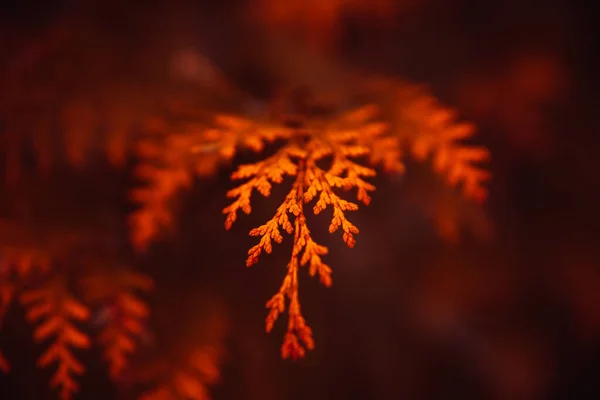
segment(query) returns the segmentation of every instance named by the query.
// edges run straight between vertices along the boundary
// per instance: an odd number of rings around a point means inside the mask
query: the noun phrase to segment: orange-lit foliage
[[[204,293],[187,299],[185,304],[179,304],[176,321],[171,314],[164,323],[169,324],[168,335],[176,337],[176,340],[168,340],[161,352],[140,361],[142,364],[141,368],[134,369],[134,376],[129,378],[135,383],[140,383],[150,388],[141,395],[140,400],[186,399],[203,400],[210,398],[209,392],[210,388],[221,380],[221,367],[226,355],[225,342],[229,324],[227,311],[216,297],[208,296]]]
[[[441,174],[450,186],[455,186],[462,182],[462,189],[465,197],[478,201],[484,201],[488,193],[483,184],[490,176],[488,171],[477,168],[476,164],[483,161],[487,161],[489,154],[487,149],[483,147],[465,146],[456,146],[457,141],[469,138],[474,133],[474,125],[465,123],[454,124],[454,113],[450,110],[439,107],[432,96],[422,96],[408,107],[404,109],[404,117],[408,123],[417,125],[420,134],[414,141],[411,148],[413,155],[419,160],[424,160],[432,156],[435,173]]]
[[[85,372],[85,368],[78,360],[75,354],[90,347],[92,340],[84,325],[92,323],[102,328],[98,341],[104,348],[111,376],[116,379],[127,363],[127,357],[135,348],[135,344],[143,330],[148,311],[143,301],[135,296],[135,290],[148,290],[152,284],[149,278],[129,271],[123,266],[115,266],[114,261],[98,265],[99,255],[82,256],[81,245],[71,238],[83,238],[82,234],[51,232],[45,240],[26,233],[31,231],[12,221],[0,220],[0,322],[14,299],[19,298],[26,311],[26,321],[36,325],[34,336],[35,343],[49,343],[49,347],[39,357],[37,362],[40,369],[57,365],[50,384],[59,390],[60,399],[70,399],[78,389],[77,377]],[[9,362],[0,354],[0,368],[6,373],[9,369]],[[77,268],[65,268],[64,264],[77,263]],[[92,318],[98,312],[101,318]]]
[[[218,382],[220,378],[220,364],[221,354],[219,350],[213,347],[207,347],[198,349],[189,352],[189,356],[184,364],[170,373],[171,378],[157,388],[147,392],[140,397],[140,400],[166,400],[182,398],[197,400],[204,400],[209,398],[208,387]]]
[[[136,342],[144,333],[146,329],[144,323],[150,313],[146,304],[136,295],[136,291],[148,292],[152,287],[152,281],[147,277],[123,269],[113,270],[106,266],[99,271],[86,277],[82,282],[86,300],[92,304],[101,304],[103,308],[102,321],[103,328],[98,337],[98,341],[104,348],[104,356],[109,365],[109,375],[114,379],[118,379],[127,365],[127,358],[136,348]]]
[[[281,349],[282,358],[300,358],[314,347],[313,333],[300,309],[298,270],[304,266],[326,286],[332,285],[332,269],[324,260],[329,248],[314,239],[309,223],[311,214],[330,213],[328,232],[333,234],[339,231],[347,247],[354,248],[359,228],[350,220],[350,211],[358,211],[360,203],[370,205],[376,173],[403,174],[405,152],[420,161],[431,159],[435,170],[450,187],[459,187],[465,199],[484,201],[489,173],[478,165],[489,157],[487,149],[462,143],[473,135],[473,125],[455,122],[454,112],[438,104],[425,88],[399,81],[356,76],[351,85],[333,88],[333,97],[320,98],[322,88],[314,87],[315,98],[292,91],[298,88],[295,81],[281,91],[282,95],[254,109],[246,104],[255,101],[227,87],[214,96],[196,88],[191,93],[154,87],[147,89],[112,82],[78,91],[67,98],[56,99],[58,85],[67,78],[60,76],[39,92],[25,94],[8,100],[0,116],[9,128],[3,135],[8,179],[15,182],[23,162],[21,142],[32,142],[40,169],[47,171],[54,157],[64,159],[69,166],[85,166],[98,141],[112,164],[121,166],[135,147],[137,160],[136,176],[148,184],[132,190],[130,196],[141,207],[130,216],[132,246],[142,251],[163,231],[174,227],[173,203],[181,190],[192,186],[194,178],[212,176],[226,163],[237,167],[230,179],[241,182],[226,194],[232,202],[224,208],[226,230],[231,228],[240,213],[250,214],[256,192],[268,198],[274,186],[292,181],[284,200],[265,223],[249,231],[258,241],[247,253],[246,266],[254,265],[262,254],[273,252],[273,243],[281,243],[286,235],[292,236],[292,249],[283,283],[267,303],[266,331],[271,331],[280,314],[288,310],[287,330]],[[150,311],[134,292],[149,290],[152,282],[112,263],[98,265],[98,259],[85,260],[83,271],[59,267],[71,254],[66,240],[48,248],[26,240],[17,247],[0,242],[0,272],[1,318],[13,297],[20,295],[32,323],[43,319],[34,336],[37,341],[52,337],[54,342],[38,361],[42,367],[56,361],[59,365],[51,384],[60,387],[61,398],[68,399],[78,389],[74,378],[85,371],[73,354],[90,346],[93,337],[77,325],[86,321],[100,325],[99,341],[113,379],[122,379],[129,355],[137,348],[136,343],[145,333],[144,323]],[[200,345],[186,349],[186,358],[173,366],[146,398],[158,399],[178,397],[206,398],[207,386],[216,381],[223,351]],[[385,15],[394,2],[350,3],[342,1],[325,3],[315,38],[333,28],[340,9],[347,6],[372,7]],[[452,208],[437,208],[432,212],[441,234],[449,238],[457,230]],[[38,118],[34,127],[21,110],[48,103],[57,104],[57,112]],[[52,126],[60,126],[61,144],[50,147]],[[237,166],[237,156],[257,155],[257,161]],[[145,118],[151,106],[163,105],[152,118]],[[138,125],[145,137],[137,138],[133,126]],[[0,367],[8,370],[8,364],[0,354]],[[349,191],[355,192],[356,202],[349,199]],[[93,318],[95,307],[101,312],[99,318]],[[26,74],[15,81],[26,82]]]
[[[65,163],[75,167],[87,166],[97,154],[98,143],[102,148],[102,152],[112,165],[123,167],[130,152],[130,147],[135,137],[134,123],[140,119],[149,102],[145,87],[132,79],[116,79],[110,75],[118,65],[106,65],[106,60],[116,59],[115,55],[116,47],[108,45],[99,39],[95,27],[83,25],[78,18],[58,20],[29,39],[17,42],[16,49],[4,49],[8,60],[0,68],[0,85],[2,92],[0,99],[0,119],[2,123],[2,135],[0,139],[0,156],[4,165],[4,182],[15,183],[30,168],[27,164],[28,152],[35,155],[35,169],[47,175],[54,167]]]
[[[137,248],[144,248],[160,229],[172,227],[171,201],[179,189],[191,186],[193,175],[202,176],[213,172],[224,162],[233,161],[238,151],[247,149],[259,154],[267,148],[276,150],[273,154],[254,163],[240,165],[230,178],[245,181],[229,191],[226,196],[234,200],[224,209],[226,229],[230,229],[240,212],[248,214],[252,211],[251,200],[254,192],[268,197],[274,184],[282,184],[287,176],[294,179],[287,196],[268,222],[250,231],[250,235],[259,237],[259,242],[248,251],[246,266],[254,266],[262,253],[272,253],[274,243],[282,243],[284,232],[293,236],[293,248],[286,275],[279,290],[267,303],[266,331],[270,331],[289,300],[287,332],[282,347],[282,357],[302,357],[306,350],[314,347],[312,333],[301,312],[298,294],[298,269],[306,265],[310,276],[318,275],[324,285],[331,286],[331,268],[321,260],[329,249],[313,239],[307,221],[307,205],[312,202],[312,214],[318,214],[331,208],[330,234],[341,230],[344,242],[350,247],[354,247],[359,229],[348,219],[347,212],[357,210],[359,205],[344,198],[344,192],[355,191],[358,202],[368,205],[375,187],[369,181],[379,168],[386,173],[404,173],[402,154],[405,147],[419,160],[432,159],[435,171],[452,187],[461,187],[464,197],[480,202],[486,198],[485,182],[489,179],[489,173],[477,165],[490,157],[486,148],[467,145],[461,142],[473,134],[473,125],[454,122],[454,113],[438,104],[423,88],[402,82],[376,80],[363,86],[363,93],[374,102],[363,106],[351,107],[320,103],[316,100],[278,99],[277,104],[289,104],[296,112],[277,111],[276,106],[262,116],[232,115],[217,112],[212,119],[200,114],[190,115],[189,110],[171,129],[169,119],[161,118],[152,120],[153,134],[141,147],[140,155],[145,159],[138,170],[138,175],[149,183],[131,194],[142,206],[132,217],[132,239]],[[449,219],[448,213],[441,213],[439,219]]]
[[[418,174],[405,188],[407,201],[415,207],[423,209],[438,235],[448,243],[457,244],[465,237],[474,238],[483,242],[489,242],[494,236],[493,224],[483,207],[474,207],[459,193],[447,190],[439,184],[439,180],[424,174]]]
[[[21,300],[24,305],[29,308],[26,317],[29,322],[39,324],[34,333],[34,340],[39,343],[51,337],[55,337],[52,345],[38,358],[38,366],[43,368],[55,363],[58,365],[57,369],[51,380],[51,386],[60,388],[60,398],[65,399],[70,398],[72,394],[78,390],[78,386],[74,379],[74,375],[82,375],[85,367],[73,356],[72,349],[87,349],[90,344],[89,337],[75,326],[72,322],[84,322],[88,320],[90,312],[88,308],[73,298],[67,291],[60,277],[41,288],[28,290],[22,294]]]

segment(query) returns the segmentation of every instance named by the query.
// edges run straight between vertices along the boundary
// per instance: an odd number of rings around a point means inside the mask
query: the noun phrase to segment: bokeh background
[[[81,382],[80,399],[130,399],[140,390],[137,382],[154,368],[166,368],[193,343],[202,342],[219,349],[220,382],[210,388],[213,399],[592,399],[600,397],[600,343],[599,156],[597,28],[587,2],[559,0],[482,1],[460,0],[291,0],[151,1],[147,2],[11,0],[0,7],[0,155],[3,178],[0,188],[0,241],[24,240],[59,246],[74,235],[90,249],[88,258],[101,253],[134,264],[156,280],[156,290],[148,296],[153,316],[133,371],[116,384],[109,381],[97,347],[81,356],[88,370]],[[313,327],[317,348],[300,362],[282,361],[278,355],[284,320],[268,335],[264,333],[265,302],[279,286],[291,247],[286,241],[250,270],[244,267],[245,253],[255,242],[246,233],[268,217],[283,194],[276,191],[226,233],[221,211],[233,166],[198,182],[179,197],[176,229],[142,256],[135,256],[128,243],[126,216],[133,208],[125,195],[134,182],[129,141],[139,119],[168,95],[225,91],[235,86],[263,101],[281,84],[332,85],[352,85],[336,72],[353,69],[428,84],[435,97],[478,125],[477,141],[492,152],[489,202],[479,209],[445,187],[426,167],[410,162],[404,178],[377,177],[372,205],[352,216],[361,230],[356,248],[348,250],[340,239],[326,234],[326,220],[313,219],[315,238],[329,247],[335,285],[328,290],[304,275],[300,294],[305,316]],[[0,399],[52,399],[56,395],[47,388],[50,371],[36,369],[35,360],[44,346],[32,343],[32,329],[23,319],[24,310],[15,305],[6,315],[0,336],[3,351],[12,364],[10,375],[0,375]]]

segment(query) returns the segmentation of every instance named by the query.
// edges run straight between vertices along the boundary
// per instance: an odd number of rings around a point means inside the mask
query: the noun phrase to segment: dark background
[[[420,0],[405,8],[384,25],[350,12],[339,21],[339,46],[326,55],[345,68],[360,68],[372,74],[392,74],[416,83],[427,83],[439,99],[479,126],[477,140],[492,152],[490,198],[483,212],[447,193],[427,169],[413,163],[402,180],[378,176],[372,205],[352,215],[361,230],[355,250],[347,250],[340,239],[326,234],[327,221],[315,217],[312,230],[319,241],[329,247],[335,285],[327,290],[303,276],[300,294],[304,312],[315,333],[316,350],[297,363],[279,360],[279,347],[285,324],[282,320],[270,335],[264,334],[264,303],[279,286],[290,249],[288,240],[249,271],[243,266],[247,249],[255,243],[246,231],[268,219],[284,192],[257,203],[251,216],[240,218],[230,233],[221,228],[231,167],[197,183],[181,197],[175,236],[156,242],[145,256],[134,257],[127,243],[126,215],[132,209],[125,192],[133,183],[130,165],[117,170],[92,154],[83,170],[59,165],[44,178],[31,171],[18,182],[0,187],[4,218],[25,216],[30,230],[42,236],[58,228],[84,225],[93,242],[138,266],[156,280],[156,292],[148,297],[153,311],[152,334],[143,348],[154,357],[178,354],[198,338],[224,347],[221,382],[210,390],[215,399],[332,399],[591,399],[600,397],[600,271],[598,199],[599,177],[597,92],[597,27],[587,3],[568,1],[500,1]],[[202,52],[234,83],[257,98],[266,97],[280,81],[299,79],[298,74],[312,74],[310,58],[293,68],[285,53],[269,39],[290,32],[249,20],[248,3],[230,0],[217,2],[68,2],[12,1],[1,5],[0,36],[3,86],[16,79],[26,79],[25,87],[46,85],[56,101],[28,112],[29,119],[58,108],[69,95],[95,95],[116,82],[126,82],[122,101],[141,93],[151,97],[170,84],[165,65],[182,50]],[[35,360],[45,346],[32,344],[32,330],[23,319],[23,310],[15,305],[7,315],[0,338],[2,348],[13,367],[9,375],[0,375],[0,399],[54,399],[47,385],[51,370],[36,370]],[[81,355],[88,370],[81,380],[81,399],[132,398],[138,387],[127,382],[117,386],[109,381],[98,348]],[[40,57],[38,75],[19,75],[19,54],[32,43],[43,42],[56,27],[77,33],[78,44],[68,49],[49,58]],[[448,204],[458,204],[453,210],[466,234],[454,245],[438,237],[430,213]],[[490,221],[494,238],[484,241],[478,233]],[[1,94],[3,105],[19,101],[8,89]],[[317,74],[301,78],[317,84],[325,79]],[[235,162],[248,161],[250,155],[241,155]],[[142,355],[135,365],[148,363]]]

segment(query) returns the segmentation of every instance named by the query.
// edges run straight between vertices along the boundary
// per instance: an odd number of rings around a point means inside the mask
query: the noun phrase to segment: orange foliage
[[[157,359],[144,360],[142,367],[135,372],[138,376],[133,380],[140,383],[149,384],[152,388],[146,391],[141,395],[140,400],[173,400],[183,398],[197,400],[209,400],[209,388],[219,382],[221,378],[221,367],[226,355],[224,344],[229,325],[226,310],[222,308],[222,304],[215,298],[208,298],[201,295],[188,300],[179,310],[178,318],[185,322],[180,327],[184,330],[174,334],[178,339],[167,342],[168,350],[162,350]],[[181,318],[181,312],[185,313],[185,318]],[[173,326],[168,331],[172,334]]]
[[[105,354],[110,364],[110,376],[116,379],[126,365],[126,357],[137,348],[135,341],[139,340],[148,311],[144,302],[133,293],[137,290],[148,291],[153,283],[146,277],[126,270],[122,267],[117,268],[111,263],[98,263],[98,255],[83,255],[72,233],[52,231],[46,238],[39,228],[34,236],[23,226],[13,221],[0,221],[0,324],[13,299],[19,297],[26,310],[26,318],[29,322],[39,324],[34,331],[35,343],[50,342],[49,346],[38,359],[38,366],[43,368],[56,363],[57,369],[51,380],[51,386],[59,388],[60,399],[70,399],[79,388],[75,376],[84,374],[85,368],[75,357],[74,350],[88,349],[92,340],[79,324],[91,322],[102,328],[98,342],[106,347]],[[91,317],[96,307],[117,311],[100,319]],[[58,266],[62,262],[76,259],[79,268],[67,269]],[[8,362],[0,352],[0,368],[5,372],[10,371]],[[74,295],[79,287],[84,291],[83,301],[78,300]]]
[[[109,375],[114,379],[118,379],[127,365],[127,358],[136,348],[135,339],[139,339],[145,331],[144,322],[150,314],[147,305],[135,295],[134,291],[149,291],[152,287],[153,283],[148,277],[123,270],[112,271],[107,272],[103,271],[86,277],[82,282],[88,302],[103,304],[103,327],[98,339],[99,343],[105,347],[104,356],[109,365]]]
[[[370,86],[375,103],[350,110],[334,106],[340,110],[323,114],[311,112],[285,113],[252,119],[239,115],[215,114],[212,125],[198,116],[195,122],[179,123],[173,131],[165,118],[151,124],[164,134],[162,141],[154,139],[144,143],[140,150],[145,160],[138,170],[138,175],[148,181],[149,185],[132,193],[133,198],[141,203],[141,207],[132,217],[132,239],[137,248],[144,248],[163,226],[170,227],[172,223],[170,204],[175,193],[191,184],[194,175],[202,176],[215,171],[221,163],[233,160],[239,150],[247,149],[259,153],[270,143],[283,143],[272,155],[253,163],[239,166],[230,178],[245,181],[226,194],[234,200],[224,209],[226,229],[230,229],[241,211],[248,215],[252,210],[251,199],[255,191],[268,198],[274,184],[282,184],[285,177],[293,177],[294,181],[289,192],[270,220],[250,231],[250,235],[260,237],[259,242],[248,251],[246,266],[254,266],[263,252],[272,253],[273,243],[283,242],[283,232],[293,235],[293,248],[286,275],[279,290],[267,303],[266,331],[270,331],[279,315],[286,310],[286,298],[289,303],[288,329],[282,347],[282,357],[302,357],[306,350],[314,347],[312,333],[301,312],[298,294],[298,268],[307,265],[311,276],[317,274],[324,285],[331,286],[331,268],[321,260],[329,249],[313,240],[307,221],[306,205],[314,201],[313,213],[318,214],[331,207],[330,234],[341,229],[344,242],[350,247],[354,247],[359,230],[347,217],[346,212],[358,210],[358,204],[345,199],[340,193],[355,189],[358,202],[368,205],[375,187],[368,180],[376,175],[376,167],[390,173],[403,173],[402,146],[407,145],[417,159],[433,158],[435,172],[441,175],[450,186],[461,186],[465,198],[483,202],[486,196],[485,183],[491,176],[477,165],[489,158],[486,148],[466,145],[460,142],[474,134],[472,125],[455,123],[453,112],[438,105],[434,98],[418,86],[395,82],[380,82]],[[314,104],[303,105],[319,109],[318,99]],[[438,216],[447,220],[449,215],[443,213]],[[380,119],[381,115],[389,117],[389,122]]]
[[[27,170],[27,157],[31,151],[35,157],[35,168],[46,175],[56,164],[66,163],[76,167],[87,166],[99,143],[109,162],[113,165],[123,167],[135,133],[133,123],[148,106],[147,88],[129,79],[118,82],[111,76],[102,75],[111,70],[104,60],[114,59],[116,46],[97,45],[99,38],[92,23],[88,26],[78,17],[65,16],[55,21],[48,27],[29,40],[15,41],[18,48],[8,54],[2,54],[8,59],[0,68],[0,85],[2,92],[0,99],[0,118],[2,122],[2,131],[0,151],[5,168],[4,182],[15,183]],[[103,65],[99,75],[97,65]]]
[[[438,107],[434,98],[430,97],[423,97],[404,110],[404,117],[411,123],[418,122],[420,129],[420,134],[413,142],[411,150],[416,159],[423,160],[432,155],[435,172],[443,176],[450,186],[455,186],[461,182],[465,197],[478,201],[485,200],[487,193],[484,183],[490,178],[489,172],[480,168],[476,164],[489,159],[489,153],[486,148],[460,145],[457,141],[471,137],[474,131],[474,126],[466,123],[458,124],[453,124],[454,114],[451,110]]]
[[[221,356],[215,348],[209,347],[197,349],[189,353],[185,367],[178,369],[172,372],[172,378],[166,384],[146,393],[140,397],[140,400],[168,400],[181,398],[185,398],[195,400],[205,400],[209,399],[208,386],[217,382],[220,378],[220,372],[219,363]]]
[[[446,190],[439,183],[437,179],[429,179],[420,176],[416,183],[408,186],[406,196],[410,203],[423,209],[431,221],[439,237],[448,243],[457,244],[465,237],[471,237],[483,242],[489,242],[494,236],[493,224],[483,207],[472,207],[469,201],[458,193]]]
[[[349,87],[335,87],[333,99],[298,99],[290,90],[258,111],[249,112],[245,101],[251,101],[228,87],[214,96],[204,93],[171,93],[155,87],[151,88],[154,102],[168,105],[152,118],[145,117],[153,102],[142,98],[137,87],[111,84],[102,89],[94,87],[63,100],[59,107],[60,122],[51,116],[34,128],[25,123],[25,130],[31,130],[40,165],[46,168],[52,161],[47,127],[59,122],[64,140],[64,156],[71,166],[84,166],[100,131],[106,131],[102,149],[113,164],[121,165],[134,147],[139,161],[135,173],[147,186],[130,191],[130,198],[141,206],[130,217],[132,245],[141,251],[163,231],[174,227],[173,203],[181,190],[192,186],[194,178],[214,175],[223,164],[235,162],[237,153],[248,151],[259,154],[268,149],[275,153],[250,164],[240,165],[230,178],[244,181],[226,194],[233,201],[224,209],[226,230],[232,227],[240,211],[250,214],[252,195],[256,192],[268,198],[274,184],[284,184],[284,178],[294,179],[289,192],[270,220],[249,232],[259,240],[248,252],[246,266],[255,264],[263,252],[272,253],[274,243],[283,242],[284,232],[293,236],[293,249],[283,282],[276,294],[267,303],[266,331],[270,331],[278,317],[288,307],[288,327],[282,348],[282,357],[301,357],[314,346],[312,333],[301,312],[298,290],[298,269],[306,265],[310,276],[317,275],[325,286],[332,285],[331,268],[322,260],[329,248],[313,239],[308,223],[307,205],[311,202],[313,215],[331,210],[329,233],[342,232],[342,238],[348,247],[354,247],[359,229],[348,218],[348,212],[359,210],[358,202],[368,206],[375,187],[371,181],[379,169],[387,173],[404,173],[404,150],[419,160],[432,159],[435,172],[444,178],[449,186],[461,188],[465,198],[482,202],[487,194],[485,186],[490,174],[477,165],[490,157],[486,148],[461,143],[474,134],[473,125],[455,122],[454,112],[440,105],[424,88],[402,82],[354,75]],[[357,1],[296,2],[286,3],[265,0],[259,8],[270,22],[287,25],[291,16],[306,24],[316,40],[332,34],[344,9],[390,14],[396,4],[388,0],[371,2]],[[102,284],[117,291],[105,298],[119,317],[110,319],[103,338],[113,377],[123,370],[125,354],[135,349],[130,339],[141,332],[141,321],[148,313],[129,291],[144,288],[129,283],[117,290],[113,281]],[[209,65],[203,66],[203,61],[186,58],[171,65],[172,74],[221,76]],[[7,151],[10,177],[19,175],[21,136],[11,129]],[[441,233],[449,237],[457,230],[449,211],[439,207],[434,210]],[[41,96],[24,97],[25,104],[51,102],[53,90],[44,90]],[[10,128],[24,121],[13,120],[10,106],[2,114]],[[141,120],[145,138],[135,138],[133,124]],[[347,191],[356,191],[356,203],[346,199]],[[25,257],[21,269],[25,270],[28,262]]]
[[[249,250],[246,265],[250,266],[256,263],[262,251],[272,253],[272,241],[279,243],[283,240],[279,227],[289,234],[294,234],[294,242],[291,260],[288,265],[288,271],[280,290],[267,304],[270,312],[267,318],[266,330],[270,331],[279,314],[285,310],[285,297],[290,301],[288,329],[282,349],[282,357],[301,357],[305,354],[300,342],[310,350],[314,346],[311,329],[307,326],[301,313],[298,297],[298,267],[308,264],[310,276],[318,274],[322,284],[331,286],[331,270],[320,258],[328,251],[326,247],[318,244],[313,240],[306,222],[304,205],[319,197],[312,210],[317,215],[331,205],[334,214],[329,227],[330,234],[342,228],[344,241],[350,248],[355,246],[354,236],[360,230],[346,218],[345,211],[358,210],[358,205],[343,199],[334,192],[334,188],[357,189],[357,199],[365,204],[370,202],[369,192],[375,188],[362,178],[375,176],[375,170],[355,163],[351,158],[367,155],[370,147],[361,144],[369,137],[373,138],[383,133],[386,125],[370,121],[374,110],[371,106],[345,114],[331,121],[315,121],[312,126],[308,123],[306,143],[300,146],[293,142],[279,150],[274,156],[255,164],[243,165],[232,175],[233,179],[250,178],[247,182],[229,191],[228,196],[237,199],[223,211],[227,216],[225,225],[228,230],[237,218],[237,212],[241,209],[247,214],[251,212],[250,198],[254,188],[264,196],[269,196],[272,183],[281,183],[284,175],[297,176],[292,188],[272,219],[265,224],[250,231],[250,236],[261,236],[260,242]],[[324,170],[316,164],[327,157],[332,157],[331,166]],[[291,214],[293,223],[288,219]]]
[[[246,104],[236,108],[223,109],[244,100],[209,63],[189,53],[173,59],[171,75],[191,81],[219,81],[210,88],[218,92],[219,102],[204,93],[173,93],[158,87],[100,82],[96,85],[86,84],[63,97],[57,88],[70,78],[50,69],[50,82],[39,82],[32,78],[46,65],[42,61],[45,57],[61,59],[61,53],[51,45],[46,51],[33,45],[31,54],[19,61],[27,66],[11,70],[10,96],[1,99],[0,116],[4,126],[2,155],[6,162],[6,181],[16,182],[23,172],[25,153],[33,149],[38,169],[46,172],[63,157],[70,167],[86,166],[99,141],[110,165],[123,166],[131,155],[140,158],[134,172],[147,186],[130,191],[130,198],[141,206],[130,217],[132,245],[142,251],[163,231],[174,227],[173,203],[181,190],[192,186],[194,178],[213,176],[224,164],[235,163],[237,154],[251,152],[258,156],[258,161],[237,166],[230,179],[241,182],[226,194],[232,202],[223,209],[227,231],[236,221],[240,212],[251,214],[253,194],[270,197],[273,186],[292,181],[288,193],[271,218],[248,233],[259,241],[247,251],[246,266],[256,265],[262,253],[271,254],[275,243],[281,243],[286,234],[292,237],[292,249],[283,283],[267,303],[266,332],[270,332],[282,312],[288,311],[287,329],[281,348],[281,358],[299,359],[315,346],[313,332],[302,313],[299,295],[299,268],[304,267],[326,287],[332,286],[332,269],[324,260],[330,249],[314,239],[309,223],[309,216],[331,211],[328,227],[330,235],[340,231],[343,242],[351,249],[356,245],[357,226],[349,219],[349,212],[370,204],[375,187],[372,181],[378,172],[403,174],[405,152],[422,161],[432,159],[435,172],[451,187],[459,187],[466,199],[483,201],[487,194],[485,184],[491,175],[477,164],[489,160],[487,149],[462,143],[474,134],[473,125],[455,122],[455,113],[441,105],[422,87],[392,80],[378,80],[360,76],[347,88],[334,88],[332,99],[299,99],[287,91],[260,110],[249,112]],[[58,364],[50,385],[59,388],[60,399],[69,399],[79,389],[75,377],[84,373],[85,367],[75,358],[75,351],[88,349],[94,339],[76,325],[86,322],[100,326],[99,338],[112,380],[120,379],[146,330],[149,309],[139,295],[152,289],[152,281],[125,268],[85,259],[85,270],[57,269],[53,261],[68,259],[76,250],[64,237],[48,247],[31,240],[10,242],[16,235],[0,223],[0,324],[14,297],[19,297],[27,310],[26,320],[39,324],[33,333],[36,343],[52,338],[52,343],[37,360],[40,367]],[[306,2],[261,0],[258,12],[271,27],[298,30],[312,45],[329,46],[335,41],[343,12],[347,10],[383,17],[391,16],[398,4],[390,0],[328,0]],[[208,386],[218,381],[223,352],[217,345],[196,345],[186,349],[184,360],[171,368],[156,389],[143,394],[143,399],[208,398]],[[452,240],[458,229],[451,206],[426,204],[443,236]],[[31,119],[27,109],[44,109],[47,104],[56,104],[56,108]],[[78,48],[77,35],[61,34],[59,39]],[[149,110],[166,103],[158,115],[148,119]],[[60,127],[59,146],[54,145],[53,126]],[[0,352],[0,369],[8,372],[9,364]],[[66,58],[71,70],[77,66],[77,59]],[[137,138],[135,126],[140,125],[145,138]],[[81,302],[75,296],[75,287],[83,290]],[[355,192],[356,201],[348,200],[349,191]],[[90,60],[103,59],[101,51]]]
[[[85,371],[84,366],[74,357],[71,348],[84,349],[89,348],[90,342],[89,337],[78,329],[71,321],[86,321],[89,317],[89,309],[69,295],[65,290],[64,283],[58,280],[38,289],[32,289],[22,293],[21,300],[24,305],[29,307],[26,317],[28,321],[34,323],[44,318],[43,322],[37,327],[34,333],[35,342],[41,342],[54,335],[56,338],[54,342],[38,359],[38,367],[46,367],[54,363],[58,364],[57,370],[53,376],[51,382],[51,387],[60,387],[60,398],[65,400],[71,398],[72,394],[78,390],[78,386],[74,379],[73,375],[81,375]]]
[[[10,244],[5,242],[0,248],[0,329],[2,325],[5,316],[13,300],[21,288],[20,281],[27,277],[36,270],[44,272],[48,271],[50,260],[48,254],[44,251],[37,250],[21,243],[17,243],[21,232],[11,224],[4,220],[0,220],[0,239],[4,239],[3,236],[10,234],[13,240],[18,239]],[[10,365],[0,350],[0,369],[6,373],[10,370]]]
[[[285,130],[278,131],[266,125],[262,126],[236,117],[223,115],[215,117],[216,128],[209,128],[200,121],[186,122],[179,132],[171,130],[168,122],[161,119],[153,119],[147,122],[148,131],[152,136],[146,140],[141,141],[138,146],[138,153],[144,162],[138,166],[136,174],[139,178],[148,181],[149,186],[131,191],[131,199],[142,204],[142,208],[131,215],[130,220],[133,227],[133,245],[139,249],[144,249],[152,237],[157,235],[159,228],[169,228],[172,224],[169,201],[183,188],[191,186],[194,174],[205,177],[214,174],[221,163],[232,159],[235,155],[238,147],[259,151],[263,149],[265,140],[270,142],[285,134]],[[192,117],[200,118],[196,114]]]

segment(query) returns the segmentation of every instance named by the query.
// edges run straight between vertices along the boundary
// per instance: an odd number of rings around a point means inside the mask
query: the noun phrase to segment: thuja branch
[[[305,205],[316,200],[312,213],[319,214],[331,205],[333,215],[329,225],[329,233],[342,229],[344,243],[353,248],[356,242],[354,236],[360,230],[346,218],[345,212],[358,210],[358,204],[343,199],[334,189],[356,189],[358,200],[367,205],[371,199],[369,193],[376,188],[364,179],[375,175],[375,170],[361,165],[351,159],[368,155],[370,150],[368,146],[357,144],[357,139],[362,136],[359,128],[347,126],[351,122],[364,122],[364,118],[356,118],[365,113],[351,113],[331,122],[317,120],[298,131],[299,140],[284,147],[271,157],[253,164],[243,165],[232,175],[232,179],[248,179],[243,183],[228,192],[228,197],[234,198],[233,202],[223,210],[226,215],[225,227],[229,229],[237,218],[238,211],[251,212],[250,199],[255,190],[268,197],[273,183],[281,183],[286,175],[295,177],[292,187],[272,218],[264,224],[250,231],[250,236],[260,236],[259,242],[248,251],[247,266],[256,264],[262,252],[271,253],[273,241],[280,244],[283,240],[282,230],[294,237],[292,253],[287,269],[287,273],[279,290],[267,303],[269,310],[266,322],[266,331],[270,332],[279,315],[286,310],[286,298],[289,302],[288,328],[282,347],[282,358],[298,358],[314,347],[312,331],[307,325],[300,308],[298,289],[298,268],[308,265],[311,277],[318,273],[321,282],[328,287],[332,284],[331,268],[320,258],[329,252],[326,247],[315,242],[308,227],[305,212]],[[364,129],[374,133],[381,130],[379,125],[367,125]],[[331,158],[329,169],[323,169],[317,163]]]
[[[285,311],[286,299],[289,303],[288,331],[282,349],[283,356],[300,357],[313,346],[312,334],[300,312],[298,296],[298,267],[308,265],[311,276],[318,273],[324,285],[331,286],[331,269],[320,260],[327,252],[327,247],[317,244],[312,238],[306,222],[305,205],[314,201],[313,214],[319,214],[331,206],[332,214],[328,231],[333,234],[341,229],[344,242],[350,247],[354,247],[359,230],[347,217],[347,212],[357,210],[360,202],[368,206],[375,187],[371,181],[378,169],[388,173],[404,173],[403,148],[407,148],[416,159],[432,158],[435,170],[452,186],[461,186],[464,197],[483,200],[487,192],[484,184],[490,173],[476,165],[489,157],[486,149],[461,143],[473,133],[472,126],[454,122],[454,114],[436,103],[432,97],[418,87],[405,84],[387,84],[377,90],[391,96],[373,96],[374,103],[354,109],[341,111],[313,104],[302,105],[289,116],[286,112],[262,115],[251,120],[243,116],[216,114],[211,121],[186,122],[172,127],[162,124],[160,136],[165,139],[162,146],[157,143],[147,148],[144,167],[153,172],[145,175],[149,184],[136,198],[143,206],[133,217],[132,238],[137,247],[144,247],[160,228],[171,225],[172,215],[169,204],[178,189],[191,184],[193,175],[202,176],[214,172],[223,162],[231,162],[239,151],[245,149],[260,154],[268,144],[283,143],[276,152],[253,163],[238,166],[230,179],[244,181],[226,194],[233,201],[224,209],[226,229],[230,229],[237,219],[240,211],[249,215],[252,211],[252,196],[256,191],[264,197],[270,196],[273,185],[282,184],[285,177],[294,177],[292,188],[271,219],[264,224],[250,231],[250,235],[260,237],[259,242],[248,251],[247,267],[257,263],[261,254],[273,252],[273,242],[282,243],[284,233],[293,234],[294,245],[286,277],[279,291],[268,303],[267,331],[271,330],[279,314]],[[348,201],[345,193],[355,190],[357,202]]]
[[[306,225],[303,203],[303,183],[305,175],[305,163],[302,162],[297,178],[292,189],[286,198],[287,203],[291,203],[292,212],[295,218],[293,227],[294,239],[292,254],[287,267],[287,273],[279,290],[265,305],[270,310],[266,320],[266,331],[270,333],[280,313],[285,312],[285,298],[289,298],[289,313],[288,326],[281,352],[283,358],[291,357],[295,359],[305,356],[305,348],[311,350],[315,347],[311,328],[307,326],[300,307],[298,289],[298,271],[299,263],[298,258],[303,249],[307,248],[309,242],[314,243],[310,237],[310,233]],[[321,264],[322,280],[328,287],[331,283],[330,268],[320,261],[320,255],[327,253],[327,248],[320,246],[315,255],[317,262]],[[248,263],[255,263],[261,250],[260,244],[250,249]],[[261,235],[265,239],[267,231],[262,227],[251,231],[250,235]],[[287,231],[292,227],[287,220]],[[315,274],[315,270],[311,268],[311,275]],[[303,257],[304,265],[306,262],[305,257]],[[287,218],[287,211],[284,216]]]

